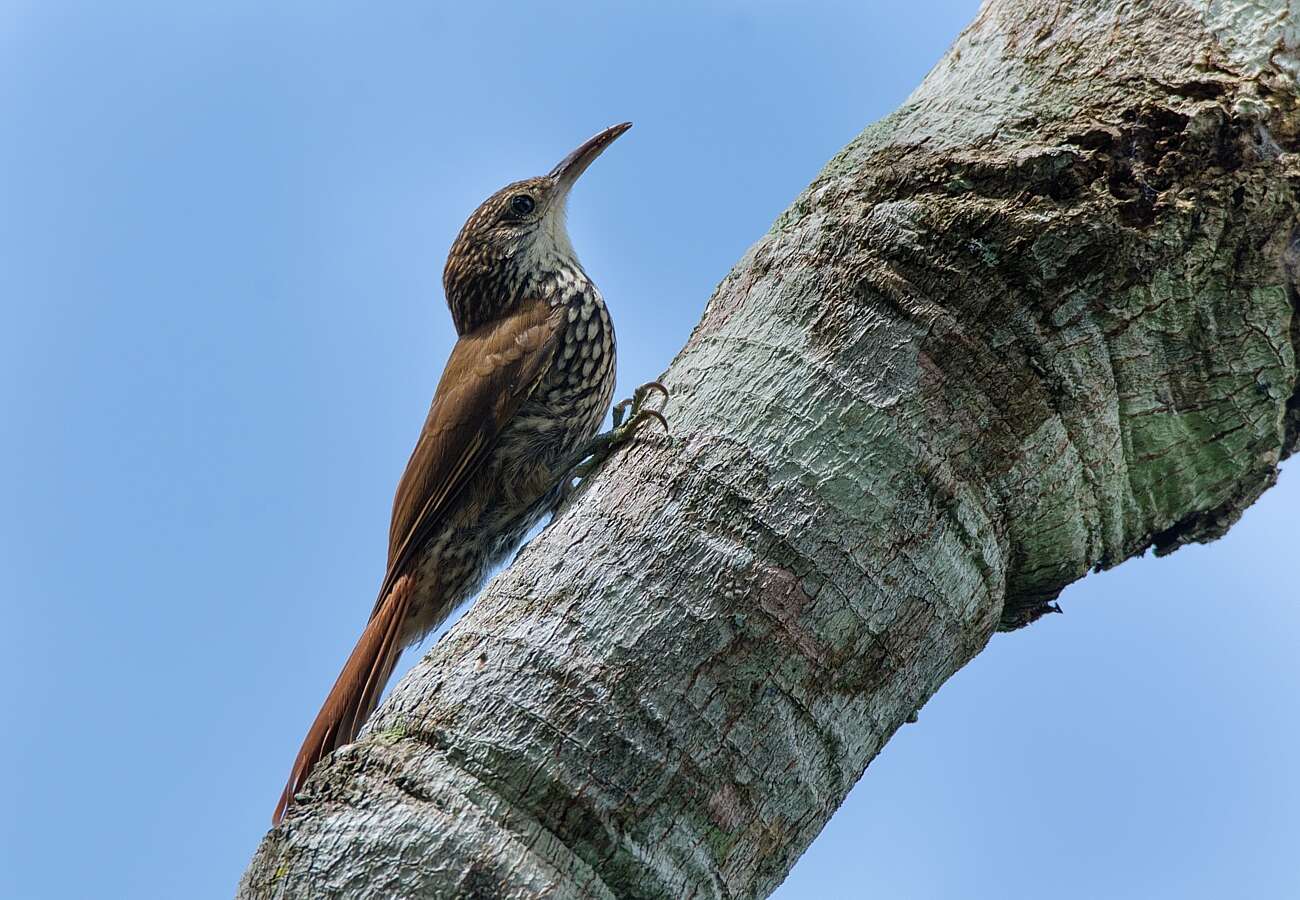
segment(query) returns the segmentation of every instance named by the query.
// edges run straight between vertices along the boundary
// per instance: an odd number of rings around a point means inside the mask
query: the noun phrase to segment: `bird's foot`
[[[623,400],[614,405],[612,412],[613,430],[617,431],[621,428],[631,428],[635,431],[634,421],[642,416],[658,421],[667,433],[669,424],[661,411],[644,409],[647,400],[655,391],[664,398],[665,406],[670,394],[664,385],[656,381],[651,381],[641,385],[634,390],[632,397]],[[626,425],[622,424],[625,417],[630,410],[631,417]]]
[[[652,381],[644,384],[635,389],[631,398],[622,400],[613,407],[612,414],[613,427],[608,431],[593,437],[590,442],[578,451],[573,458],[574,464],[567,468],[565,497],[569,495],[587,478],[596,472],[616,450],[633,439],[639,430],[652,422],[661,425],[666,434],[669,430],[668,422],[661,410],[646,408],[647,401],[655,393],[661,394],[666,403],[669,393],[662,383]]]

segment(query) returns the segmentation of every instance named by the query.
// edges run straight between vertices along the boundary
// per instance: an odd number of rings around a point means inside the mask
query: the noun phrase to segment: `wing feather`
[[[553,359],[563,319],[563,310],[554,310],[542,300],[521,304],[514,313],[486,324],[460,338],[449,357],[421,433],[395,494],[390,536],[388,567],[376,604],[376,610],[396,580],[408,571],[421,547],[442,522],[449,506],[485,459],[500,432],[532,392]]]
[[[451,353],[420,436],[398,486],[394,502],[387,571],[370,620],[316,718],[300,750],[272,820],[278,823],[317,762],[336,747],[351,741],[372,712],[402,650],[405,623],[413,600],[414,580],[405,577],[427,539],[441,526],[462,490],[480,468],[503,429],[540,382],[554,356],[564,315],[539,300],[521,304],[515,312],[462,336]]]

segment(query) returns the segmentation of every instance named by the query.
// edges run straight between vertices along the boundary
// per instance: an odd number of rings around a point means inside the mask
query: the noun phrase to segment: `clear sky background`
[[[579,141],[614,121],[636,124],[585,176],[570,205],[575,246],[611,304],[620,337],[620,392],[659,373],[688,335],[715,283],[840,147],[907,96],[976,10],[972,0],[918,0],[909,4],[725,2],[697,3],[84,3],[0,1],[0,583],[4,735],[0,743],[0,896],[8,898],[227,898],[265,828],[297,745],[368,613],[382,570],[391,497],[452,340],[439,277],[450,239],[477,202],[508,180],[544,172]],[[1300,896],[1300,777],[1297,773],[1300,618],[1295,577],[1300,475],[1295,463],[1226,540],[1089,578],[1063,595],[1064,614],[995,641],[890,743],[778,894],[779,898],[1287,898]]]

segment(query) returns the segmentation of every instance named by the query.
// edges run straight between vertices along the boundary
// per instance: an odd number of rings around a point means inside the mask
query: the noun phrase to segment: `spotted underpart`
[[[524,224],[514,242],[484,242],[479,258],[493,258],[492,279],[464,256],[456,273],[449,262],[447,278],[449,305],[461,332],[476,326],[485,306],[509,298],[543,297],[563,315],[558,344],[550,367],[502,433],[453,515],[429,541],[414,567],[414,600],[405,642],[419,640],[477,591],[487,573],[517,547],[529,530],[557,505],[564,482],[561,465],[594,436],[611,403],[615,379],[616,346],[613,326],[605,301],[576,258],[565,229],[562,204],[542,209],[536,222]],[[508,186],[485,204],[478,217],[478,228],[489,227],[514,195],[545,180],[537,179]]]

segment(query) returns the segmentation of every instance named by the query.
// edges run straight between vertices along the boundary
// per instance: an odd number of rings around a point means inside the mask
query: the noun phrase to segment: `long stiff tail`
[[[299,751],[286,786],[273,815],[273,824],[278,824],[300,788],[317,763],[330,752],[354,740],[358,732],[373,711],[403,649],[401,634],[407,618],[412,589],[410,577],[402,577],[396,582],[375,611],[324,702]]]

